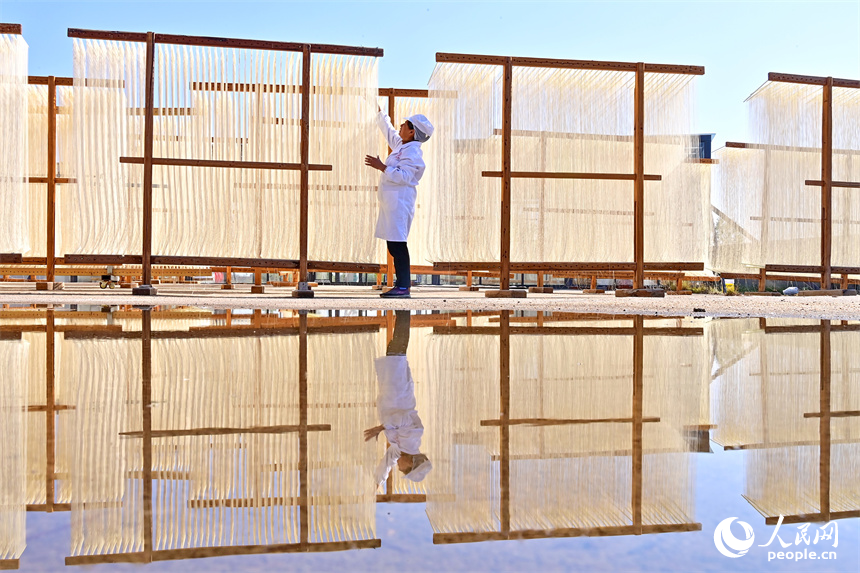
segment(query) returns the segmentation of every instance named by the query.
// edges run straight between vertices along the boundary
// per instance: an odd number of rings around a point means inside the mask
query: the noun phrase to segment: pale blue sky
[[[381,87],[425,87],[435,64],[435,52],[451,52],[703,65],[707,71],[699,81],[697,132],[716,132],[719,145],[726,140],[747,140],[745,98],[763,82],[770,71],[860,79],[860,0],[801,2],[770,1],[676,2],[631,1],[623,2],[407,2],[294,2],[290,1],[244,2],[182,0],[142,2],[119,0],[104,2],[0,0],[0,22],[22,23],[30,51],[30,72],[34,75],[72,75],[71,40],[65,36],[68,27],[111,30],[142,31],[382,47],[386,53],[379,67]]]

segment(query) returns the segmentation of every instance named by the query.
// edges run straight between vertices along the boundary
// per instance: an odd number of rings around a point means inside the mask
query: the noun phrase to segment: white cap
[[[407,479],[414,482],[421,482],[429,473],[433,469],[433,465],[425,455],[421,454],[416,454],[413,459],[414,464],[416,460],[418,465],[414,465],[411,471],[403,476]]]
[[[415,130],[415,140],[419,142],[426,142],[434,132],[434,127],[427,118],[427,117],[422,114],[416,114],[406,118],[410,122],[411,122]]]

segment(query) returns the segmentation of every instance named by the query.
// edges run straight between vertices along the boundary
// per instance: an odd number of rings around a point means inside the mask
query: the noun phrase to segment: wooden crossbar
[[[158,158],[152,157],[152,165],[215,168],[231,168],[277,170],[301,170],[303,166],[299,163],[260,162],[256,161],[221,160],[188,159],[168,158]],[[131,164],[144,164],[144,157],[120,157],[120,163]],[[306,168],[311,171],[332,171],[332,165],[310,164]]]
[[[542,539],[577,537],[599,537],[680,532],[701,531],[702,523],[687,523],[685,524],[671,524],[611,526],[588,528],[569,528],[546,530],[516,530],[503,532],[433,533],[433,544],[475,543],[488,541],[511,540]]]
[[[155,43],[165,44],[203,46],[224,48],[302,52],[306,44],[299,43],[230,38],[163,34],[153,34]],[[68,37],[74,38],[134,42],[143,43],[147,41],[147,33],[91,30],[68,28]],[[384,56],[384,51],[379,48],[370,48],[324,44],[311,44],[311,53],[341,54],[380,57]]]
[[[771,72],[768,75],[768,81],[825,86],[832,80],[832,87],[849,88],[860,88],[860,80],[856,80],[836,78],[790,74]]]
[[[22,35],[22,24],[6,23],[0,23],[0,34]]]
[[[612,418],[590,419],[560,419],[538,418],[531,418],[529,419],[513,419],[503,420],[493,419],[480,421],[480,426],[490,427],[506,425],[548,426],[573,425],[602,424],[613,423],[631,423],[635,420],[632,418]],[[660,422],[660,417],[645,417],[640,420],[644,423],[655,423]]]
[[[513,66],[522,67],[570,69],[599,70],[633,72],[637,71],[637,63],[627,62],[580,60],[523,57],[513,57],[448,53],[436,53],[436,59],[437,63],[459,63],[483,65],[504,65],[508,59]],[[703,75],[705,71],[703,66],[670,65],[664,64],[644,64],[645,71],[651,73],[683,74],[688,75]]]
[[[609,180],[632,181],[636,181],[636,174],[595,173],[573,172],[535,172],[513,171],[510,174],[510,178],[548,179],[567,179],[590,180]],[[502,171],[483,171],[481,176],[498,178],[503,176]],[[662,175],[645,174],[644,180],[649,181],[662,181]]]
[[[327,424],[299,425],[252,426],[240,428],[236,427],[207,427],[183,429],[161,430],[151,430],[152,438],[191,436],[206,436],[248,434],[263,434],[272,435],[290,433],[296,433],[301,431],[316,432],[331,431],[331,425]],[[144,434],[141,430],[131,432],[120,432],[119,435],[130,438],[143,438]]]

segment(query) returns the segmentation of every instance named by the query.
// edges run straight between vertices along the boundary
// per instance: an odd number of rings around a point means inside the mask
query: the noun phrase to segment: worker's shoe
[[[410,298],[410,292],[409,288],[395,287],[380,294],[380,297],[385,298]]]

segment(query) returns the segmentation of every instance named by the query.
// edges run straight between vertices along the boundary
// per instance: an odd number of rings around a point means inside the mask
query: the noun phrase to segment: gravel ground
[[[516,299],[486,298],[483,292],[461,292],[455,287],[414,287],[411,299],[381,299],[378,292],[367,287],[323,286],[315,289],[315,299],[292,298],[290,288],[266,287],[266,295],[250,294],[250,285],[240,285],[233,291],[220,290],[219,285],[160,285],[156,296],[149,297],[133,296],[128,289],[101,290],[95,285],[70,285],[60,291],[35,291],[34,285],[15,283],[0,283],[0,304],[20,305],[43,304],[196,306],[214,308],[341,309],[486,310],[507,309],[527,311],[553,311],[587,313],[632,314],[675,316],[694,315],[694,309],[704,309],[696,316],[745,316],[815,318],[835,320],[860,320],[860,296],[839,297],[735,296],[710,295],[670,296],[663,298],[616,298],[613,293],[595,295],[566,290],[550,294],[528,294],[528,298]]]

